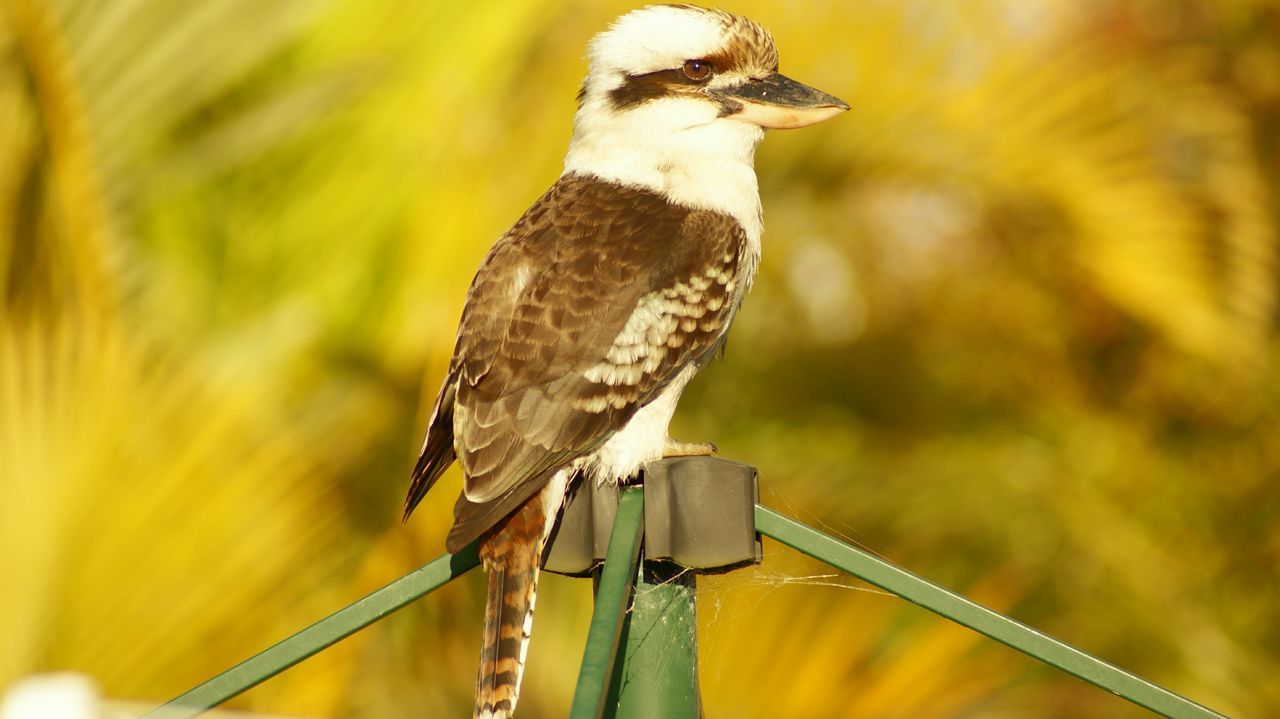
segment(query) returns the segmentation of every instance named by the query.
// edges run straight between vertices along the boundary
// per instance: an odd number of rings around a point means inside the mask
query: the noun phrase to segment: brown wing
[[[460,548],[511,511],[544,484],[556,470],[598,447],[666,386],[687,364],[706,360],[729,323],[744,234],[729,216],[672,205],[656,193],[571,175],[558,181],[491,250],[469,291],[451,370],[432,427],[452,417],[452,447],[464,469],[465,483],[448,545]],[[439,475],[430,460],[416,476]],[[452,453],[436,448],[433,453],[449,460]],[[444,395],[453,391],[451,407],[443,406]]]

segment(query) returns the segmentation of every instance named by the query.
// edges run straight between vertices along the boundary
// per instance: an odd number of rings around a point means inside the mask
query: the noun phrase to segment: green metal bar
[[[440,587],[478,565],[477,545],[473,543],[456,554],[443,556],[379,589],[254,656],[227,670],[144,715],[142,719],[186,719],[197,715],[255,686]]]
[[[673,563],[645,561],[634,591],[634,601],[623,631],[623,655],[614,676],[616,719],[697,719],[700,715],[700,699],[698,678],[696,618],[696,573]]]
[[[914,603],[1163,716],[1173,719],[1227,719],[1223,715],[1169,691],[967,599],[855,547],[835,539],[766,507],[756,505],[755,522],[759,532]]]
[[[619,644],[620,634],[636,575],[643,531],[643,490],[639,488],[625,489],[620,498],[615,522],[606,552],[604,565],[596,588],[595,605],[578,680],[570,712],[570,719],[599,719],[604,716],[608,705],[609,687]]]

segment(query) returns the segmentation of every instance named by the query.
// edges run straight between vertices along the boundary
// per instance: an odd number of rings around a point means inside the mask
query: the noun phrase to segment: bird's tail
[[[505,719],[511,716],[518,699],[532,622],[536,593],[537,570],[536,566],[523,570],[510,568],[489,572],[489,584],[482,652],[477,681],[475,715],[476,719]]]
[[[483,639],[477,682],[475,712],[476,719],[505,719],[511,716],[518,699],[532,624],[544,531],[548,519],[542,501],[532,501],[527,503],[481,541],[481,557],[488,571],[488,588]]]

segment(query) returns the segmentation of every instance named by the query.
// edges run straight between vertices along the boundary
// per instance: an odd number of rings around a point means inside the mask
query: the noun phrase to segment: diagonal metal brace
[[[479,562],[477,545],[473,543],[455,555],[446,554],[319,621],[252,657],[230,668],[144,715],[141,719],[190,719],[242,693],[392,613],[477,566]]]
[[[840,541],[766,507],[756,506],[756,525],[761,533],[808,555],[958,623],[1169,719],[1226,719],[1225,716],[965,598],[863,550]]]

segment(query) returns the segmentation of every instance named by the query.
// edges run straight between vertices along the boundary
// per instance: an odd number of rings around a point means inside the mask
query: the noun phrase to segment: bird
[[[436,400],[404,505],[405,520],[452,462],[460,463],[464,480],[445,547],[454,554],[475,540],[489,581],[474,716],[486,719],[508,718],[515,709],[526,659],[542,555],[570,489],[584,482],[623,484],[636,481],[645,463],[665,457],[714,454],[713,444],[676,442],[667,429],[686,383],[715,357],[756,273],[761,251],[762,213],[753,155],[766,130],[800,128],[848,111],[845,101],[779,74],[779,54],[771,33],[753,20],[720,10],[682,4],[647,6],[624,14],[589,42],[586,69],[562,174],[490,249],[467,292],[451,361]]]

